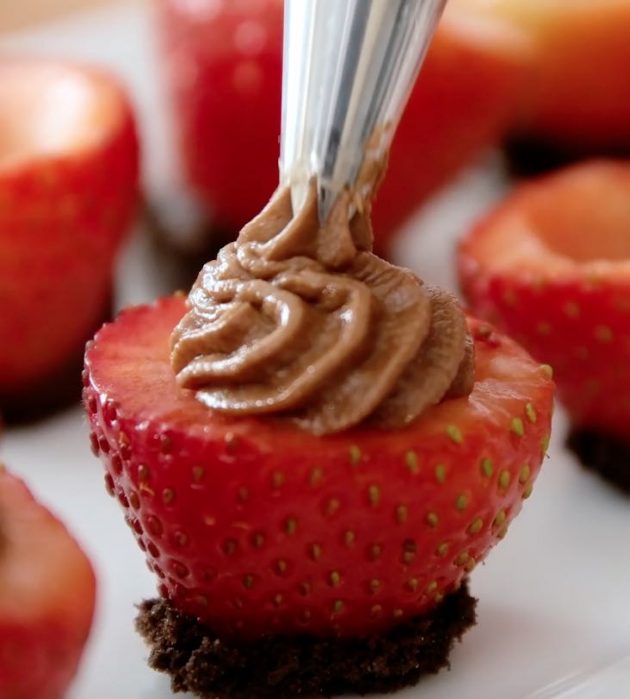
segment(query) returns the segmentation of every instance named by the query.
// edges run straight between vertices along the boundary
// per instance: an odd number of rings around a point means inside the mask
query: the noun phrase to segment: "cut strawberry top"
[[[202,406],[190,391],[178,388],[169,361],[169,335],[185,310],[185,300],[175,298],[126,311],[99,332],[86,353],[85,402],[92,430],[92,446],[106,464],[106,486],[123,507],[127,521],[160,582],[160,591],[182,610],[199,617],[221,633],[255,636],[272,632],[363,635],[432,609],[442,596],[450,592],[501,537],[528,494],[540,466],[550,426],[553,386],[548,374],[514,343],[471,320],[477,355],[477,382],[470,397],[444,401],[403,430],[381,430],[369,425],[327,437],[316,437],[283,420],[223,417]]]
[[[263,441],[270,452],[280,449],[289,442],[306,451],[310,448],[317,449],[323,438],[329,449],[341,448],[345,458],[348,441],[354,438],[374,447],[383,441],[383,433],[369,424],[336,436],[318,437],[306,432],[283,420],[225,417],[211,411],[194,397],[194,392],[178,388],[169,358],[168,332],[180,319],[185,307],[184,299],[172,298],[159,302],[158,312],[151,306],[122,312],[117,323],[106,325],[98,335],[98,342],[88,349],[87,356],[94,384],[120,407],[117,411],[117,418],[168,424],[174,428],[185,429],[188,435],[210,440],[217,438],[222,440],[227,428],[236,436],[254,436],[258,445]],[[499,352],[481,351],[476,356],[476,386],[467,400],[448,400],[433,408],[417,422],[406,428],[387,433],[385,448],[394,441],[403,442],[420,427],[425,437],[442,438],[446,425],[465,423],[470,426],[488,422],[492,430],[508,425],[522,401],[527,401],[532,383],[538,383],[538,367],[532,372],[531,359],[525,354],[511,353],[508,362]],[[134,327],[137,337],[134,343],[126,343],[126,324]],[[152,370],[138,376],[138,361],[148,362]],[[497,391],[497,384],[509,384],[509,391]]]
[[[69,64],[27,59],[3,59],[0,63],[0,168],[9,168],[40,158],[60,155],[67,156],[100,143],[119,127],[122,117],[119,91],[111,79],[100,79],[95,71],[88,73]]]
[[[492,17],[497,23],[502,22],[525,35],[532,48],[528,82],[521,91],[520,107],[514,114],[513,126],[516,131],[542,138],[544,142],[582,152],[596,149],[627,148],[630,137],[629,105],[630,83],[627,67],[630,54],[628,35],[630,28],[630,2],[626,0],[451,0],[449,5]]]
[[[479,225],[477,230],[463,246],[463,253],[474,248],[473,258],[482,266],[487,266],[494,271],[510,272],[517,276],[535,276],[542,279],[586,275],[613,277],[630,280],[630,237],[627,232],[630,221],[630,168],[624,165],[601,161],[578,166],[521,188],[490,216]]]

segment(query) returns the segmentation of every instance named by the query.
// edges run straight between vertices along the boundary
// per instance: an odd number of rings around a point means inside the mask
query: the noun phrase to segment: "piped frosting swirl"
[[[409,271],[389,264],[370,252],[372,239],[368,212],[348,192],[340,196],[325,226],[319,225],[316,189],[312,186],[303,208],[294,215],[289,189],[281,187],[261,214],[243,228],[237,240],[222,249],[217,258],[204,266],[189,296],[190,309],[172,334],[172,363],[179,385],[195,391],[198,399],[213,410],[235,415],[272,414],[289,418],[316,435],[339,432],[367,420],[385,428],[403,427],[441,399],[468,394],[472,388],[474,357],[464,315],[449,293],[425,285]]]

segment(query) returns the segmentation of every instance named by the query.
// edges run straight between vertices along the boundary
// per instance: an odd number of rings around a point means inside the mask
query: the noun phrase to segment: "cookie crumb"
[[[623,440],[585,428],[577,428],[572,430],[567,440],[567,446],[576,456],[584,467],[597,473],[606,481],[630,496],[630,440]]]
[[[135,627],[150,647],[149,663],[152,668],[170,674],[173,692],[193,692],[202,699],[285,699],[302,696],[327,696],[350,693],[387,693],[416,683],[423,675],[436,673],[448,664],[448,656],[454,644],[475,622],[475,601],[464,582],[458,590],[445,597],[432,612],[399,624],[387,633],[360,639],[324,639],[306,636],[277,636],[248,641],[222,639],[193,617],[178,612],[167,599],[146,600],[140,605]]]

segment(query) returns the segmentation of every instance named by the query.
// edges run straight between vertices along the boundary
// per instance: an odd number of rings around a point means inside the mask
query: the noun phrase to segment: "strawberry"
[[[503,203],[478,223],[462,242],[459,251],[460,282],[475,312],[497,324],[528,348],[535,357],[552,365],[557,379],[559,396],[568,410],[575,426],[627,440],[630,429],[630,241],[627,230],[630,220],[630,165],[603,161],[582,164],[521,186]]]
[[[39,404],[43,385],[61,371],[102,320],[110,301],[113,260],[128,228],[137,201],[138,147],[131,109],[123,90],[113,78],[92,68],[41,59],[0,59],[0,336],[0,408],[11,410],[22,397],[37,392]]]
[[[489,326],[470,320],[477,353],[476,385],[470,398],[446,400],[405,429],[384,432],[367,426],[319,439],[287,422],[258,418],[228,418],[209,411],[188,391],[177,387],[169,360],[169,334],[186,310],[185,300],[174,297],[123,312],[113,324],[106,325],[87,348],[84,399],[91,429],[92,447],[106,465],[106,487],[122,506],[129,525],[159,581],[159,591],[181,610],[198,617],[220,633],[255,637],[268,632],[350,636],[364,635],[432,609],[444,595],[455,589],[501,537],[531,491],[549,436],[553,389],[549,374],[512,341],[495,333]]]
[[[197,3],[196,8],[178,0],[165,0],[158,3],[163,52],[182,156],[187,176],[193,186],[206,200],[219,225],[237,231],[260,211],[278,185],[278,167],[281,99],[283,0],[238,0]]]
[[[75,674],[92,622],[95,600],[95,576],[88,559],[60,521],[35,500],[23,482],[11,475],[0,465],[0,624],[0,693],[3,699],[61,699]]]
[[[442,187],[486,147],[500,139],[506,129],[521,91],[530,57],[530,46],[518,30],[507,26],[500,20],[456,3],[449,3],[446,9],[399,126],[393,143],[387,175],[378,193],[373,212],[373,220],[376,243],[382,248],[390,238],[430,196]]]
[[[630,61],[630,0],[599,0],[595,2],[566,2],[555,0],[536,2],[528,0],[452,0],[455,5],[461,5],[502,22],[507,31],[517,31],[528,39],[532,47],[529,76],[524,86],[514,125],[518,133],[539,139],[550,145],[580,152],[630,146],[630,72],[627,68]]]
[[[163,54],[184,168],[191,185],[206,202],[219,228],[237,231],[263,208],[278,183],[282,56],[282,0],[201,0],[193,3],[176,0],[160,0],[158,17]],[[383,250],[389,238],[432,192],[442,185],[487,144],[499,138],[511,114],[530,51],[516,31],[482,12],[469,13],[465,8],[444,17],[399,129],[390,159],[389,173],[374,207],[375,238],[377,247]]]

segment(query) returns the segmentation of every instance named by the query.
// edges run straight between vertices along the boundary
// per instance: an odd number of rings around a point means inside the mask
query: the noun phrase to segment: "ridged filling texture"
[[[368,204],[347,192],[339,197],[325,226],[319,225],[316,188],[313,184],[303,207],[294,213],[289,188],[280,188],[260,215],[243,228],[237,240],[223,248],[216,259],[204,266],[189,296],[190,309],[172,334],[172,364],[180,386],[194,391],[199,400],[213,410],[233,415],[274,414],[294,421],[303,428],[318,435],[342,431],[366,421],[383,428],[400,428],[445,398],[466,395],[472,390],[474,371],[473,346],[462,311],[451,294],[425,285],[408,270],[394,266],[371,253],[372,239]]]

